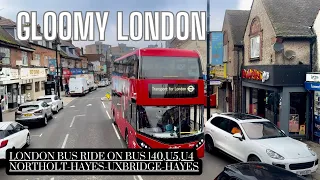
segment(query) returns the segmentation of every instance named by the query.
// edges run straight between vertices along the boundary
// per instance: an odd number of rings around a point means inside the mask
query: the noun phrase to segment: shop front
[[[83,74],[82,72],[82,68],[70,68],[70,71],[72,75],[76,75]]]
[[[289,65],[279,65],[275,66],[271,65],[262,65],[258,66],[248,66],[243,68],[241,73],[242,79],[242,102],[243,112],[259,116],[268,119],[274,123],[287,134],[293,137],[309,138],[308,123],[310,119],[308,115],[308,104],[309,98],[304,88],[305,74],[311,67],[307,65],[297,65],[293,66]]]
[[[2,68],[2,71],[0,71],[0,97],[3,97],[3,101],[2,99],[1,104],[2,111],[7,111],[7,110],[16,108],[18,106],[19,80],[19,73],[18,69],[6,68]]]
[[[316,142],[320,144],[320,73],[307,73],[306,76],[305,88],[308,92],[308,93],[311,98],[312,99],[310,104],[312,108],[311,109],[312,111],[310,112],[312,119],[311,117],[312,120],[309,126],[311,130],[312,140],[312,141]]]
[[[20,73],[20,78],[21,92],[22,96],[21,99],[25,99],[27,101],[31,101],[36,99],[37,97],[45,95],[45,84],[47,80],[47,69],[45,68],[21,68]]]
[[[217,65],[213,66],[210,72],[210,76],[212,77],[210,81],[210,99],[212,99],[211,102],[213,102],[213,99],[211,98],[216,98],[215,101],[215,107],[217,107],[220,111],[225,112],[229,111],[228,110],[228,105],[227,101],[228,93],[227,88],[228,90],[227,83],[228,85],[227,74],[227,69],[226,71],[227,66],[225,62],[224,65]],[[212,103],[211,107],[213,105]]]

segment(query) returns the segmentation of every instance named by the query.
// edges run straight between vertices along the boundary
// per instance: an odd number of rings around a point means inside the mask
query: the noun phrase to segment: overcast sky
[[[78,0],[76,1],[64,0],[0,0],[0,16],[16,21],[16,16],[19,11],[38,11],[38,23],[42,26],[42,17],[45,11],[54,11],[58,13],[62,11],[110,11],[106,34],[106,43],[116,47],[118,43],[116,39],[117,36],[116,31],[116,11],[124,11],[124,33],[128,32],[128,25],[129,13],[133,11],[170,11],[174,12],[183,11],[206,11],[206,4],[207,0]],[[221,30],[225,11],[227,9],[237,9],[248,10],[251,6],[252,0],[211,0],[211,30],[216,31]],[[133,42],[126,42],[126,45],[138,47],[145,47],[150,44],[154,44],[158,42],[142,42],[144,41],[137,42],[131,41]],[[89,41],[82,41],[80,42],[74,42],[75,45],[82,47],[88,44],[93,44]],[[94,34],[98,37],[98,32]]]

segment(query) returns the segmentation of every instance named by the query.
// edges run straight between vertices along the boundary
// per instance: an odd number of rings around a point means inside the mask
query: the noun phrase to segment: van
[[[94,89],[94,78],[93,74],[80,74],[78,75],[73,75],[70,77],[79,78],[85,78],[87,80],[89,91],[95,90]]]
[[[74,95],[84,95],[88,93],[89,93],[89,87],[86,79],[84,78],[70,78],[69,83],[69,92],[71,96]]]

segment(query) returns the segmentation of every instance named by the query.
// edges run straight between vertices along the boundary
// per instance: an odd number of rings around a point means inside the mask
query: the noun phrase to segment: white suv
[[[212,153],[216,148],[243,162],[253,161],[257,161],[277,166],[291,171],[301,175],[308,175],[317,170],[318,166],[318,159],[317,154],[304,143],[286,136],[284,132],[271,122],[269,120],[256,116],[247,114],[235,113],[224,113],[220,114],[213,114],[211,118],[205,123],[205,145],[206,151]]]

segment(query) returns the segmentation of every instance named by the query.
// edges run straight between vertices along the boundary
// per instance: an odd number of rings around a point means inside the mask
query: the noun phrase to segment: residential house
[[[241,66],[243,62],[243,55],[244,51],[243,42],[244,33],[246,28],[249,16],[250,11],[240,10],[226,10],[224,18],[223,26],[222,30],[223,34],[223,43],[224,51],[223,56],[224,60],[223,60],[226,65],[226,73],[228,81],[223,85],[219,89],[218,104],[218,108],[223,111],[234,112],[241,112]],[[220,77],[224,75],[220,75]],[[228,100],[226,103],[226,99]]]
[[[16,23],[9,19],[0,16],[1,35],[6,45],[2,44],[0,51],[5,53],[6,57],[3,61],[3,68],[1,73],[6,75],[5,82],[3,82],[3,86],[1,88],[1,93],[5,98],[4,109],[9,109],[17,107],[17,105],[22,103],[26,101],[35,100],[39,95],[44,95],[44,91],[41,86],[42,82],[46,81],[46,69],[42,67],[31,67],[33,57],[33,53],[35,50],[29,43],[28,41],[21,41],[17,39],[16,34]],[[7,44],[14,44],[18,46],[18,48],[9,48]],[[7,79],[14,77],[15,81],[12,81]]]
[[[83,56],[86,56],[88,60],[88,62],[90,62],[93,66],[94,75],[94,79],[95,81],[99,81],[105,77],[105,73],[103,72],[103,68],[102,64],[106,63],[105,62],[105,56],[102,54],[86,54]]]
[[[312,65],[312,44],[315,36],[312,30],[312,26],[320,7],[320,0],[255,0],[252,5],[244,36],[244,62],[242,72],[242,86],[243,112],[261,116],[270,120],[276,124],[287,134],[293,137],[306,138],[310,138],[310,117],[307,108],[310,101],[310,97],[304,87],[305,77],[307,72],[311,71]]]
[[[71,40],[69,41],[61,41],[60,47],[60,55],[61,61],[59,69],[60,69],[60,72],[63,72],[64,75],[62,75],[60,81],[61,89],[64,89],[65,84],[68,84],[68,81],[70,77],[70,75],[73,75],[82,74],[81,59],[76,53],[76,47],[73,45]]]

